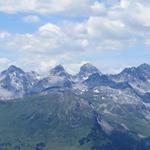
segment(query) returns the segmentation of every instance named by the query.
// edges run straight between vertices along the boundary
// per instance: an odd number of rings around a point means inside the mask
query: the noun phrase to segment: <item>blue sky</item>
[[[67,70],[73,73],[77,72],[80,66],[87,62],[90,62],[99,68],[102,72],[109,73],[115,73],[121,71],[124,67],[135,66],[145,63],[150,63],[150,2],[147,0],[105,0],[107,1],[99,0],[50,0],[52,1],[44,0],[30,0],[30,2],[26,0],[18,1],[20,0],[8,0],[4,1],[0,0],[0,66],[1,70],[13,64],[18,66],[28,71],[31,70],[35,70],[44,73],[48,71],[48,69],[58,64],[63,64]]]

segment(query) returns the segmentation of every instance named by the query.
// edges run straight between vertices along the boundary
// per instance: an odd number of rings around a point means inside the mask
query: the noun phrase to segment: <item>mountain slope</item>
[[[35,80],[31,75],[26,73],[21,69],[17,67],[12,65],[7,70],[3,71],[0,75],[0,99],[10,99],[19,98],[24,96],[29,95],[30,91],[31,88],[35,81]]]
[[[11,144],[8,149],[14,150],[16,146],[20,145],[21,149],[26,149],[30,150],[35,149],[35,146],[39,143],[45,143],[47,148],[44,149],[54,149],[59,150],[64,149],[69,150],[82,149],[78,141],[81,138],[87,135],[92,125],[93,112],[87,102],[83,101],[82,99],[78,99],[74,94],[66,92],[65,93],[61,93],[52,93],[48,96],[42,96],[32,97],[27,100],[12,102],[0,103],[0,120],[1,118],[0,127],[0,140],[1,138],[0,147],[1,149],[5,149],[2,144],[3,139],[5,143],[9,142]],[[83,146],[83,149],[88,149]]]
[[[89,79],[87,78],[93,74],[97,73],[101,75],[102,74],[96,67],[89,63],[88,63],[84,64],[84,65],[80,67],[80,71],[79,72],[76,76],[76,77],[79,81],[83,81],[87,79]]]
[[[126,82],[121,82],[117,83],[109,78],[109,77],[105,75],[101,75],[98,73],[94,73],[96,74],[92,74],[91,77],[90,75],[88,79],[83,82],[83,83],[89,87],[89,88],[93,88],[99,86],[107,86],[111,87],[115,89],[119,89],[130,88],[132,87]]]
[[[64,66],[59,65],[51,69],[49,74],[48,77],[46,77],[40,80],[34,85],[32,89],[32,93],[39,93],[44,91],[55,90],[55,89],[57,90],[61,89],[72,88],[72,84],[73,84],[72,80],[72,76],[66,72],[64,68],[62,67]]]
[[[45,150],[49,149],[62,150],[112,150],[118,149],[119,150],[133,150],[133,148],[136,150],[148,150],[149,147],[147,139],[142,140],[137,136],[125,130],[120,126],[118,126],[114,129],[109,134],[104,130],[108,128],[106,121],[102,121],[101,115],[94,111],[90,103],[80,96],[75,94],[70,91],[65,92],[55,92],[50,94],[46,96],[36,96],[25,99],[21,101],[20,100],[0,103],[0,149],[13,150],[20,150],[18,149],[27,150]],[[142,144],[144,149],[139,148]]]
[[[113,81],[122,82],[127,82],[134,88],[141,93],[149,92],[150,88],[150,65],[146,64],[143,64],[137,67],[125,68],[121,73],[111,76],[111,79],[115,80]]]

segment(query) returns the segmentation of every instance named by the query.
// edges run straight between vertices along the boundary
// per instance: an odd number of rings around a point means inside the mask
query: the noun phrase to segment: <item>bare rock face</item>
[[[77,78],[82,81],[88,79],[88,77],[92,75],[93,74],[97,73],[101,75],[102,74],[96,67],[89,63],[86,63],[88,64],[83,64],[85,65],[81,66],[79,73],[77,74]]]

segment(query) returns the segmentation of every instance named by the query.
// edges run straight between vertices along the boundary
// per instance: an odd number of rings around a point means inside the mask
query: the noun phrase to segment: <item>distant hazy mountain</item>
[[[66,71],[62,65],[59,65],[53,68],[49,71],[51,76],[58,76],[66,78],[69,78],[67,79],[71,78],[71,75],[68,73]]]
[[[116,75],[111,76],[113,80],[117,81],[118,82],[127,82],[134,88],[140,92],[144,93],[145,92],[149,92],[150,90],[150,65],[146,64],[143,64],[137,67],[126,68],[120,73]]]
[[[49,74],[48,77],[46,77],[40,80],[33,86],[32,93],[39,93],[44,91],[48,91],[61,89],[72,88],[72,77],[69,73],[68,74],[65,70],[63,66],[59,65],[51,69]]]
[[[90,75],[88,79],[84,81],[85,86],[86,85],[90,88],[100,86],[107,86],[111,87],[115,89],[119,89],[130,88],[132,87],[126,82],[121,82],[119,83],[112,80],[106,75],[100,75],[99,73],[95,73],[91,75],[91,77]]]
[[[66,71],[62,65],[59,65],[53,68],[49,71],[49,75],[47,77],[41,78],[39,74],[33,71],[29,72],[25,72],[21,69],[17,67],[13,66],[11,66],[0,74],[0,100],[4,100],[22,97],[29,95],[35,94],[48,90],[57,90],[69,88],[70,89],[76,89],[80,91],[90,88],[93,88],[99,86],[108,86],[115,89],[120,89],[129,88],[133,91],[135,90],[137,93],[139,95],[147,98],[147,96],[150,90],[150,66],[147,64],[143,64],[137,67],[125,68],[121,73],[114,75],[110,75],[110,76],[102,74],[96,67],[88,63],[81,66],[79,73],[78,73],[74,76],[66,72]]]
[[[97,73],[101,75],[102,74],[96,67],[89,63],[86,63],[88,64],[83,64],[85,65],[81,66],[79,73],[77,74],[77,78],[82,81],[87,80],[85,79],[89,79],[87,78],[93,74]]]
[[[28,73],[26,73],[21,69],[15,66],[10,66],[7,70],[3,71],[0,75],[0,99],[4,100],[5,99],[11,99],[18,98],[26,96],[30,93],[30,90],[36,79],[35,74],[34,75],[34,76]]]

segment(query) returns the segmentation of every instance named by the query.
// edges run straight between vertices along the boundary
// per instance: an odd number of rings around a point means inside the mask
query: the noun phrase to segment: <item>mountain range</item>
[[[72,75],[66,72],[66,71],[62,65],[59,65],[51,69],[50,69],[49,73],[46,77],[42,78],[39,74],[33,71],[29,72],[25,72],[21,69],[17,67],[12,65],[7,69],[0,73],[0,100],[9,100],[17,98],[21,98],[26,96],[30,96],[35,94],[39,94],[45,91],[61,90],[70,89],[75,90],[79,92],[82,92],[89,89],[99,87],[108,87],[114,89],[119,89],[121,90],[126,89],[130,89],[131,92],[137,94],[137,96],[148,96],[150,91],[150,65],[146,64],[143,64],[137,67],[126,68],[121,72],[118,74],[112,75],[102,74],[96,67],[89,63],[88,63],[81,66],[80,71],[76,75]]]
[[[148,150],[150,147],[150,85],[150,65],[147,64],[143,64],[137,67],[126,68],[118,74],[109,75],[101,73],[96,67],[88,63],[81,66],[79,73],[72,75],[67,72],[61,64],[51,69],[46,77],[41,77],[37,72],[26,72],[16,66],[12,66],[0,73],[0,149],[17,150],[22,149],[35,150],[49,150],[53,149],[58,150],[137,150]]]

